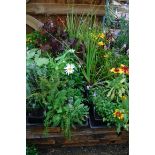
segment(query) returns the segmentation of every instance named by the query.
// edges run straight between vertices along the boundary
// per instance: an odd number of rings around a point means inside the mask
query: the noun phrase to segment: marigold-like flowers
[[[114,117],[119,118],[117,119],[123,120],[124,118],[124,114],[122,112],[121,113],[119,109],[115,109],[115,112],[113,113]]]
[[[98,42],[98,46],[103,46],[104,45],[103,41],[99,41],[101,42]]]
[[[114,73],[118,73],[122,74],[124,72],[119,68],[113,68],[109,71]]]
[[[126,66],[122,64],[121,64],[119,68],[112,68],[110,71],[110,72],[122,74],[129,74],[129,68]]]
[[[64,68],[67,75],[68,73],[68,75],[73,73],[74,72],[74,68],[75,68],[74,64],[67,64],[65,68]]]
[[[120,65],[121,67],[120,68],[125,74],[129,74],[129,68],[126,66],[122,64]]]

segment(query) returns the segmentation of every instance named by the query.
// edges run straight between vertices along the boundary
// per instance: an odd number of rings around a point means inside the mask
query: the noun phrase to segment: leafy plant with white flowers
[[[27,52],[27,85],[30,87],[27,87],[28,91],[27,96],[27,102],[31,103],[35,102],[39,102],[46,110],[45,119],[45,124],[44,122],[45,127],[54,126],[60,126],[66,138],[71,138],[71,128],[78,124],[81,124],[85,121],[88,114],[88,107],[83,104],[84,100],[83,95],[83,84],[84,78],[78,67],[76,67],[77,64],[74,58],[74,49],[68,50],[61,55],[55,59],[53,59],[47,55],[45,56],[40,53],[37,49],[33,49]],[[35,73],[36,79],[34,79],[32,77],[34,70],[34,66],[37,67],[37,71]],[[33,81],[31,81],[30,77],[34,80],[38,80],[33,87]]]

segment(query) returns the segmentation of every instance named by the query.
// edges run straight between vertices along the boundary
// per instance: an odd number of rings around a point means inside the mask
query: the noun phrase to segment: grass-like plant
[[[85,59],[82,61],[81,62],[83,63],[82,67],[82,71],[86,79],[89,84],[94,83],[95,79],[96,67],[96,56],[98,48],[97,42],[96,41],[94,37],[94,35],[99,34],[97,33],[101,32],[101,27],[99,23],[97,23],[96,18],[97,17],[93,14],[82,15],[79,17],[78,17],[72,13],[67,16],[67,32],[68,32],[70,37],[74,37],[73,36],[77,38],[83,42],[86,48]]]

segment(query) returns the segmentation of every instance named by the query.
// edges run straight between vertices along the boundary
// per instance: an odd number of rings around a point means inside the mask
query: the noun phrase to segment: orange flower
[[[57,17],[57,20],[58,24],[62,25],[61,24],[64,26],[65,26],[65,21],[63,20],[61,19],[63,18]]]
[[[114,73],[125,74],[129,74],[129,68],[126,66],[122,64],[121,63],[120,68],[112,68],[110,71]]]

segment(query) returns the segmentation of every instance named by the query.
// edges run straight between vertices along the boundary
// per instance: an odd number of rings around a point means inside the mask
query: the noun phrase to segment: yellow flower
[[[98,36],[98,38],[100,38],[104,39],[105,37],[104,33],[100,33]]]
[[[115,68],[113,68],[109,71],[111,72],[114,72]]]
[[[122,69],[118,68],[112,68],[110,71],[110,72],[122,74],[124,73]]]
[[[123,71],[118,68],[113,68],[109,71],[115,73],[123,73],[121,72]]]
[[[126,66],[122,64],[119,66],[123,67]]]
[[[98,41],[98,46],[103,46],[104,44],[101,40],[99,43]]]
[[[124,101],[128,98],[125,96],[123,96],[121,97],[122,101]]]
[[[124,114],[120,114],[122,115],[118,118],[121,120],[125,119],[124,118]]]
[[[115,112],[113,113],[114,117],[116,117],[121,120],[125,119],[124,118],[124,114],[120,112],[120,110],[119,109],[115,109]]]

